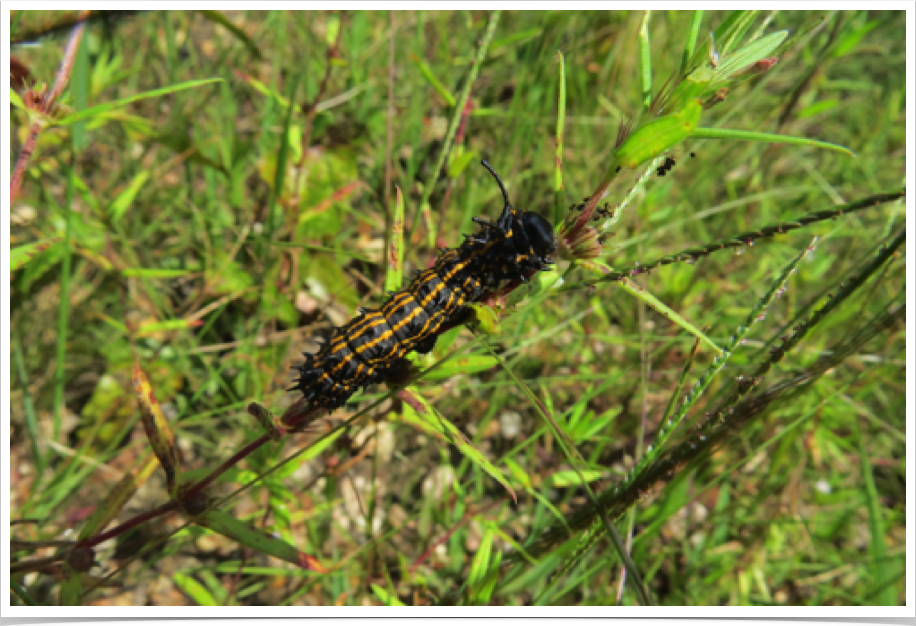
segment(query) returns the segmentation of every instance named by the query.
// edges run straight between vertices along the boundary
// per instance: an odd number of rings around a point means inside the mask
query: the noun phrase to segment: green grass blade
[[[695,51],[704,14],[704,10],[694,10],[691,23],[681,60],[679,71],[679,75],[683,76],[690,70],[690,61],[693,56]]]
[[[415,54],[410,55],[411,60],[418,68],[422,75],[434,90],[445,100],[449,107],[453,107],[457,104],[454,96],[434,74],[429,66]]]
[[[206,19],[221,26],[227,30],[237,39],[242,43],[254,59],[260,60],[262,56],[257,45],[242,29],[237,26],[220,11],[204,10],[198,12]]]
[[[464,435],[461,431],[450,422],[437,410],[414,388],[409,387],[398,392],[398,396],[404,401],[402,416],[404,422],[424,432],[453,445],[472,462],[498,481],[509,493],[517,503],[517,497],[509,482],[500,470],[487,459]]]
[[[66,363],[68,322],[69,314],[69,291],[71,275],[71,266],[72,252],[71,245],[76,151],[74,150],[68,170],[65,204],[63,208],[64,212],[64,225],[63,254],[61,268],[59,310],[58,318],[55,381],[54,396],[53,430],[51,439],[56,442],[59,436],[63,418],[64,402],[65,367]]]
[[[563,219],[566,206],[563,182],[563,162],[564,132],[566,113],[566,82],[565,61],[562,52],[558,51],[557,56],[559,64],[557,122],[556,127],[556,142],[554,188],[554,204],[553,223],[559,225]]]
[[[621,288],[642,301],[683,329],[697,338],[710,347],[718,354],[722,355],[722,349],[717,346],[710,338],[694,325],[685,319],[678,313],[659,300],[644,288],[637,284],[625,278],[619,281]]]
[[[47,249],[59,240],[58,238],[52,238],[20,246],[10,249],[10,274],[24,267],[39,254]]]
[[[866,495],[865,501],[868,514],[870,537],[870,562],[874,580],[872,585],[879,590],[878,595],[879,603],[884,606],[898,606],[897,594],[894,585],[889,582],[893,574],[888,560],[886,543],[886,530],[882,513],[879,493],[876,487],[868,450],[861,429],[860,421],[858,415],[852,415],[860,464]]]
[[[415,231],[421,214],[427,205],[446,159],[449,153],[472,88],[477,78],[479,70],[486,56],[488,48],[499,22],[501,11],[497,10],[490,13],[486,30],[475,55],[474,60],[464,86],[452,114],[445,138],[438,155],[437,160],[424,186],[423,194],[414,214],[410,230],[411,234]]]
[[[19,334],[14,334],[13,339],[13,354],[23,394],[22,402],[26,419],[26,426],[36,474],[35,486],[41,483],[45,467],[45,460],[39,445],[40,435],[38,420],[35,411],[31,393],[29,389],[29,381],[24,359]]]
[[[173,577],[175,584],[199,606],[219,606],[220,604],[201,583],[192,577],[182,572],[174,572]]]
[[[390,592],[376,584],[372,583],[370,586],[373,592],[385,606],[407,606],[398,599],[396,595]]]
[[[290,143],[290,132],[294,110],[290,106],[287,110],[277,158],[277,162],[274,180],[274,185],[271,191],[267,214],[266,240],[273,240],[273,234],[277,226],[275,212],[278,199],[284,195],[285,178],[287,171],[287,163],[289,159]],[[301,74],[297,73],[291,82],[289,98],[292,103],[296,100]]]
[[[138,101],[162,96],[222,81],[222,78],[213,78],[209,79],[193,80],[166,87],[145,92],[122,99],[93,106],[65,117],[55,122],[55,126],[68,126],[80,121],[87,120]]]
[[[659,429],[654,445],[649,448],[646,455],[637,463],[636,468],[630,475],[632,482],[658,455],[659,451],[684,419],[691,408],[699,399],[722,370],[753,325],[762,319],[768,307],[785,289],[789,279],[796,271],[803,258],[812,251],[817,238],[814,238],[783,270],[767,292],[757,303],[748,315],[743,325],[738,326],[720,356],[716,357],[685,398],[679,409]]]
[[[852,151],[845,147],[827,142],[806,138],[759,132],[728,129],[704,128],[694,129],[691,138],[697,139],[723,139],[770,143],[779,143],[792,145],[816,147],[841,153],[854,157],[856,156]]]
[[[210,510],[195,518],[195,522],[256,551],[286,561],[306,570],[321,573],[326,571],[323,565],[315,558],[301,551],[296,547],[261,530],[240,521],[231,514],[220,510]]]
[[[108,210],[109,215],[113,223],[118,224],[133,203],[137,195],[149,178],[150,172],[147,170],[141,170],[120,194],[114,199]]]
[[[646,10],[644,14],[639,33],[639,69],[640,75],[643,110],[648,111],[651,105],[653,99],[651,49],[649,35],[649,24],[651,11]]]
[[[405,203],[400,187],[396,187],[396,201],[387,254],[387,265],[385,287],[386,292],[400,290],[403,284],[404,248],[404,233]]]

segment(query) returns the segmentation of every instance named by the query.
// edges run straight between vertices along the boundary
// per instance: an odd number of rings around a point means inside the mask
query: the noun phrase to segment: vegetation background
[[[165,91],[42,133],[10,216],[11,248],[33,245],[11,274],[11,499],[15,560],[48,559],[45,565],[14,575],[14,602],[55,603],[66,597],[67,571],[54,558],[124,474],[141,465],[149,450],[131,378],[138,357],[173,432],[186,472],[210,470],[263,432],[244,408],[254,399],[279,414],[292,402],[290,365],[360,307],[382,302],[396,185],[406,203],[406,269],[426,268],[440,245],[455,246],[475,215],[495,217],[502,206],[497,187],[477,162],[484,157],[503,175],[515,206],[552,215],[560,50],[566,62],[564,185],[570,204],[593,192],[622,119],[640,111],[639,35],[643,12],[504,12],[475,79],[456,143],[438,181],[431,182],[434,163],[491,15],[485,12],[173,12],[114,16],[89,22],[58,116],[160,89]],[[133,528],[96,548],[96,566],[81,576],[78,600],[93,605],[332,605],[465,603],[583,605],[635,604],[637,597],[610,542],[602,537],[578,554],[578,535],[535,556],[526,550],[549,527],[560,527],[589,501],[567,456],[513,376],[479,343],[415,385],[513,485],[518,502],[472,458],[405,420],[403,403],[376,387],[303,433],[263,447],[230,469],[213,488],[223,510],[299,548],[322,564],[326,574],[288,564],[172,514]],[[900,320],[799,393],[742,425],[713,453],[702,456],[637,504],[617,525],[655,603],[667,605],[896,605],[905,604],[905,324]],[[761,12],[752,30],[810,32],[768,73],[743,84],[704,116],[702,125],[812,137],[849,147],[857,157],[807,147],[691,139],[674,151],[678,164],[666,177],[651,177],[622,214],[602,259],[614,267],[629,266],[905,185],[905,12]],[[555,295],[511,318],[487,342],[549,409],[580,451],[596,494],[621,480],[652,441],[695,345],[693,335],[612,282]],[[904,227],[903,199],[633,279],[722,346],[787,264],[818,234],[820,243],[690,414],[683,434],[799,320]],[[844,340],[905,300],[903,249],[769,373],[765,385],[791,379]],[[656,86],[678,69],[694,13],[657,12],[648,28]],[[65,36],[12,50],[35,82],[52,83],[66,45]],[[144,478],[117,518],[122,522],[170,499],[159,469]],[[23,40],[76,12],[12,12],[13,40]],[[13,161],[28,140],[29,118],[20,107],[13,111]],[[441,340],[432,358],[445,358],[473,338],[457,328]],[[713,361],[714,355],[704,344],[695,356],[681,395]],[[524,556],[481,586],[481,573],[513,551]],[[315,446],[310,443],[386,394],[384,402]],[[639,174],[618,178],[607,200],[620,203]],[[700,44],[727,14],[703,14]],[[300,455],[253,485],[248,483],[298,451]],[[173,86],[220,78],[179,91]]]

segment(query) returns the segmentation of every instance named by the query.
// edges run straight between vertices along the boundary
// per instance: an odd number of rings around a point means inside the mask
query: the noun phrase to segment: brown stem
[[[53,87],[35,106],[36,111],[43,115],[49,115],[52,111],[55,100],[61,95],[68,81],[85,28],[84,20],[90,12],[84,11],[80,15],[80,21],[75,27],[68,42],[63,59],[57,73]],[[36,148],[39,137],[45,126],[40,121],[36,121],[31,124],[29,136],[17,160],[11,180],[10,193],[10,203],[14,201],[22,185],[26,171]]]

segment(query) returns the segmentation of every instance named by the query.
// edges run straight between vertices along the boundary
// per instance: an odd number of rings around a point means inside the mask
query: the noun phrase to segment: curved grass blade
[[[816,147],[845,154],[852,157],[857,156],[852,151],[845,147],[827,142],[806,138],[759,132],[728,129],[704,128],[700,127],[693,130],[690,138],[697,139],[723,139],[771,143],[779,143],[793,145]]]
[[[509,482],[501,472],[465,437],[461,431],[445,418],[414,388],[408,387],[398,392],[398,396],[405,402],[404,409],[401,416],[404,422],[428,434],[453,445],[470,460],[495,479],[508,491],[514,501],[517,502],[517,497]]]
[[[223,81],[222,77],[188,81],[174,85],[141,93],[122,99],[94,106],[65,117],[53,123],[57,126],[68,126],[80,121],[92,118],[141,100],[154,98],[205,85]]]

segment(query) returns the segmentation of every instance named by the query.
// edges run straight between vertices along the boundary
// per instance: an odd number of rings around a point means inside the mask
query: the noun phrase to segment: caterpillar
[[[492,292],[504,281],[527,281],[531,275],[552,265],[557,243],[552,225],[538,213],[515,209],[511,204],[505,187],[497,172],[485,161],[481,161],[499,185],[504,203],[502,213],[494,223],[480,217],[472,220],[481,227],[475,235],[466,235],[463,243],[457,248],[443,249],[431,268],[417,273],[406,289],[394,293],[380,308],[364,310],[346,325],[335,328],[329,341],[315,354],[303,353],[306,362],[296,367],[300,374],[291,390],[299,390],[312,407],[333,410],[343,405],[356,391],[369,385],[390,379],[393,372],[405,364],[404,357],[413,350],[424,355],[433,349],[439,333],[465,319],[469,304]]]

